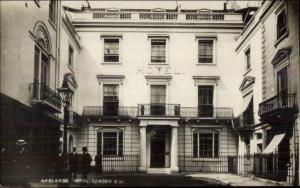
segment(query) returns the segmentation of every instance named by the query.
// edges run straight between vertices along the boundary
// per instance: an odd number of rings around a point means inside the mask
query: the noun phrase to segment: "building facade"
[[[80,53],[80,59],[79,98],[79,108],[83,110],[84,124],[78,133],[77,146],[87,146],[92,156],[101,153],[110,160],[116,160],[115,164],[103,168],[108,171],[116,171],[122,167],[127,168],[132,162],[135,170],[150,172],[159,170],[163,172],[194,171],[212,171],[221,166],[227,173],[229,161],[228,156],[237,154],[237,140],[233,131],[234,125],[233,120],[234,114],[238,114],[241,97],[238,89],[240,74],[242,67],[234,55],[235,45],[235,37],[241,32],[243,25],[241,14],[232,11],[192,10],[169,10],[159,9],[149,10],[91,9],[87,9],[69,11],[68,14],[80,38],[83,48]],[[98,67],[91,70],[87,64],[93,64]],[[227,98],[234,98],[239,99],[235,103]],[[232,71],[238,73],[233,75]]]
[[[239,128],[240,142],[240,153],[257,154],[253,159],[244,161],[243,163],[249,163],[249,166],[254,166],[252,171],[255,175],[280,181],[285,181],[292,182],[297,185],[299,181],[299,112],[298,108],[299,100],[299,45],[298,41],[299,27],[298,21],[299,11],[297,1],[265,1],[248,23],[238,39],[236,52],[243,58],[248,70],[245,74],[241,87],[241,93],[247,93],[244,98],[245,107],[243,110],[243,117],[247,116],[250,112],[255,114],[253,122],[243,122],[243,126]],[[272,36],[268,33],[274,33]]]
[[[103,155],[103,172],[155,172],[160,173],[183,172],[229,172],[291,182],[298,185],[299,175],[299,64],[299,17],[298,1],[262,1],[259,7],[236,8],[235,1],[230,1],[233,9],[227,9],[226,3],[223,10],[196,9],[183,9],[179,6],[175,9],[127,9],[83,7],[79,9],[62,6],[60,1],[33,1],[25,2],[1,2],[1,147],[10,152],[14,152],[16,140],[24,138],[27,142],[27,151],[36,162],[42,159],[42,163],[33,165],[41,169],[37,173],[49,168],[54,156],[63,145],[63,122],[64,116],[62,101],[57,91],[65,78],[73,95],[68,111],[67,152],[75,145],[79,148],[86,147],[93,158],[98,152]]]

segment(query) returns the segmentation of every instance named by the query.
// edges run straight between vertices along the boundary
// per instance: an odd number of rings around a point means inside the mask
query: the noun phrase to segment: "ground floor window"
[[[218,157],[219,155],[219,135],[217,132],[209,133],[204,133],[200,131],[194,131],[193,134],[193,154],[194,158],[207,158]]]
[[[113,155],[122,156],[123,154],[123,132],[120,130],[116,131],[112,131],[110,130],[108,131],[104,131],[98,132],[97,139],[97,152],[101,152],[104,156],[107,155]]]

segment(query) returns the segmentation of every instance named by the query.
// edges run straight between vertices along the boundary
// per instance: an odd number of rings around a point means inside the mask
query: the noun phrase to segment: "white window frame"
[[[122,59],[123,47],[122,36],[101,36],[102,49],[101,52],[102,50],[101,57],[101,64],[109,64],[113,65],[114,64],[119,65],[117,64],[122,64]],[[104,58],[105,50],[104,45],[105,47],[105,39],[118,39],[119,41],[119,61],[117,62],[107,62],[103,59],[106,59]]]
[[[104,158],[105,156],[103,152],[103,148],[104,142],[103,142],[104,140],[103,133],[107,133],[110,132],[108,133],[114,132],[112,133],[117,133],[117,143],[116,141],[117,148],[116,146],[117,154],[112,156],[121,157],[124,155],[125,152],[124,149],[125,148],[124,145],[124,139],[125,135],[124,134],[124,130],[116,128],[115,129],[111,128],[112,129],[104,128],[103,129],[99,129],[97,132],[97,142],[96,146],[98,150],[98,135],[100,132],[101,136],[101,152]],[[123,135],[122,145],[123,149],[122,147],[123,154],[119,156],[119,144],[120,146],[119,139],[119,135],[120,131]]]
[[[210,130],[206,130],[196,129],[192,131],[192,146],[193,158],[197,159],[198,158],[202,158],[200,159],[207,158],[205,159],[219,158],[220,154],[220,132],[218,131]],[[213,142],[212,145],[213,149],[212,147],[212,157],[200,157],[199,152],[199,134],[211,134],[213,135],[212,142]],[[198,134],[197,135],[197,155],[198,156],[194,157],[194,133]],[[218,150],[218,154],[217,156],[219,157],[214,157],[216,156],[215,151],[215,137],[216,133],[218,136],[218,143],[219,141]]]
[[[196,46],[197,51],[196,62],[197,65],[217,65],[217,50],[216,45],[217,41],[217,37],[208,37],[200,36],[196,36],[196,44],[197,48]],[[200,40],[204,41],[209,40],[213,41],[213,56],[212,60],[213,59],[212,63],[203,63],[199,62],[199,41],[202,41]]]
[[[169,37],[167,36],[158,37],[152,36],[154,37],[150,36],[152,37],[149,36],[148,41],[149,39],[149,56],[148,54],[149,60],[149,64],[152,65],[168,65],[169,63]],[[164,40],[166,41],[166,45],[165,49],[166,47],[165,56],[165,62],[156,63],[151,61],[152,47],[152,40]]]
[[[275,17],[276,15],[275,21],[276,19],[275,31],[276,35],[275,36],[275,42],[274,46],[276,47],[281,41],[288,37],[289,33],[288,12],[288,10],[286,4],[283,2],[275,12]],[[278,24],[277,20],[279,15],[283,12],[281,11],[285,11],[286,17],[286,25],[287,29],[286,33],[285,33],[281,36],[278,38],[278,32],[277,28]]]

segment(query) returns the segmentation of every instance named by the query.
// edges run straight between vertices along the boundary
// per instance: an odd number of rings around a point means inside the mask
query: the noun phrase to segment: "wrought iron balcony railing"
[[[34,104],[41,104],[47,106],[50,111],[58,113],[59,112],[60,114],[61,110],[61,99],[58,93],[46,85],[41,83],[32,83],[31,86],[32,91],[31,96],[31,102]]]
[[[283,110],[280,112],[283,112],[285,110],[290,109],[297,110],[297,105],[295,95],[296,97],[295,93],[291,94],[287,94],[285,92],[270,98],[259,104],[259,115],[262,116],[266,115],[273,112],[280,110]]]
[[[141,116],[180,116],[180,105],[178,104],[165,104],[157,103],[154,103],[150,104],[139,104],[138,107],[138,115]]]
[[[83,109],[83,116],[86,117],[92,117],[96,118],[103,117],[136,117],[137,115],[137,107],[126,107],[112,106],[112,108],[109,107],[111,106],[85,106]]]
[[[83,117],[76,112],[72,110],[70,110],[69,113],[69,125],[73,126],[73,125],[77,126],[81,126],[83,122]]]
[[[181,116],[185,118],[211,118],[228,119],[232,119],[233,117],[233,112],[232,108],[218,107],[214,107],[211,105],[201,105],[198,107],[181,107]]]

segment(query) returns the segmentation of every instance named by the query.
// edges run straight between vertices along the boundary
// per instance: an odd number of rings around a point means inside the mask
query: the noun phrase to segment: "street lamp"
[[[64,126],[63,143],[63,155],[66,156],[67,156],[67,128],[69,121],[69,109],[71,98],[72,98],[73,92],[68,86],[68,83],[65,77],[62,84],[62,87],[58,88],[57,90],[60,95],[60,96],[62,100],[63,105],[64,103]]]

